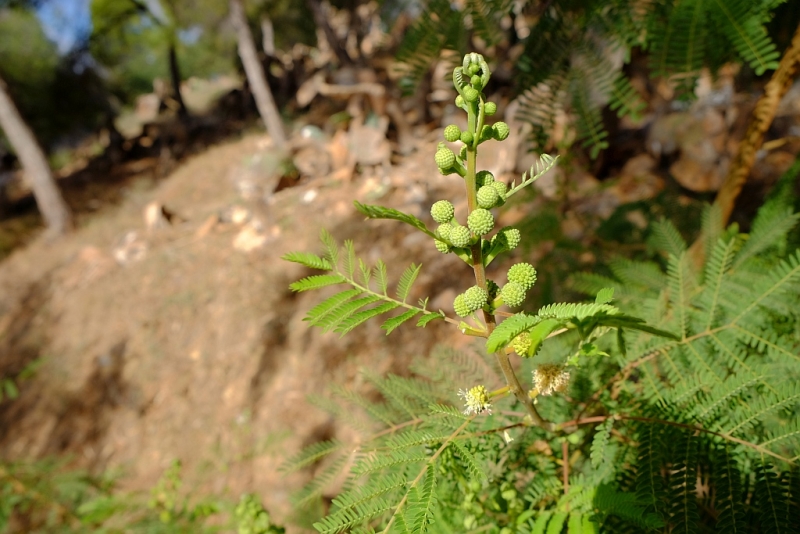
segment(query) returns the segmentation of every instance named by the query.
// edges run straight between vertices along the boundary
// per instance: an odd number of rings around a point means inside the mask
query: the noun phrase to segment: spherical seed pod
[[[454,142],[460,139],[461,132],[458,126],[454,124],[452,124],[445,127],[444,132],[444,137],[446,141],[450,142]]]
[[[445,222],[447,223],[440,224],[436,231],[438,235],[442,238],[446,240],[450,240],[450,234],[453,227],[449,222]]]
[[[465,317],[471,314],[473,310],[469,308],[466,303],[463,294],[459,294],[461,295],[456,296],[453,303],[453,307],[456,314],[460,317]]]
[[[476,74],[477,75],[473,75],[470,79],[470,83],[475,89],[480,91],[482,87],[481,82],[481,77]]]
[[[444,254],[448,254],[451,250],[450,246],[446,243],[442,241],[438,240],[434,240],[435,246],[438,251]]]
[[[460,94],[456,96],[455,101],[455,105],[460,108],[463,108],[465,104],[464,98],[460,95]]]
[[[483,171],[478,171],[476,174],[476,184],[478,188],[491,183],[495,181],[493,174],[489,171],[485,170]]]
[[[500,141],[505,140],[508,136],[510,132],[510,128],[506,123],[501,121],[496,123],[492,126],[493,134],[494,138]]]
[[[436,222],[441,224],[448,223],[451,221],[454,215],[454,207],[452,203],[446,200],[439,200],[433,204],[430,211],[431,215]]]
[[[468,228],[460,225],[452,227],[450,235],[450,242],[456,247],[465,247],[469,244],[471,237],[470,232]]]
[[[495,206],[499,198],[497,191],[490,185],[484,185],[477,190],[477,201],[480,208],[489,209]]]
[[[470,312],[480,309],[488,302],[488,294],[484,289],[478,286],[473,286],[466,290],[463,295],[465,304],[470,308]]]
[[[473,132],[468,131],[464,130],[466,131],[461,132],[460,140],[464,143],[469,145],[473,143],[474,137],[472,133]]]
[[[478,235],[484,235],[490,232],[494,226],[494,219],[490,211],[482,208],[478,208],[468,215],[468,228],[474,233]]]
[[[516,337],[512,340],[511,345],[515,352],[520,356],[525,357],[531,345],[532,341],[529,332],[523,332]]]
[[[455,164],[455,154],[449,148],[443,147],[437,150],[435,154],[435,161],[438,168],[443,169],[447,169],[451,167]]]
[[[505,183],[501,181],[495,181],[490,184],[497,192],[500,199],[504,200],[506,199],[507,187]]]
[[[486,102],[484,106],[484,114],[487,116],[491,116],[495,114],[497,110],[497,106],[496,103],[492,102]]]
[[[501,290],[501,296],[504,303],[510,307],[516,307],[522,304],[525,298],[525,290],[521,285],[515,282],[508,282]]]
[[[509,281],[519,283],[526,291],[533,287],[537,278],[537,274],[535,268],[531,265],[527,263],[519,263],[512,266],[508,271],[507,276]]]

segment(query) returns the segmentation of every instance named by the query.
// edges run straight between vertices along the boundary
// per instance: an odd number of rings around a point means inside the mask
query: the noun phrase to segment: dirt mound
[[[122,204],[94,217],[76,234],[57,244],[36,242],[0,263],[0,376],[16,376],[32,362],[40,362],[32,379],[22,382],[20,398],[0,404],[0,449],[6,458],[70,454],[76,464],[96,470],[123,468],[123,484],[130,489],[150,488],[173,459],[181,459],[191,486],[217,494],[259,491],[280,519],[288,513],[288,496],[310,473],[283,480],[275,468],[302,445],[339,433],[327,415],[305,402],[307,394],[323,392],[332,382],[362,388],[357,369],[364,365],[377,372],[402,372],[410,356],[427,353],[435,343],[460,339],[447,325],[433,323],[423,330],[404,326],[387,338],[374,321],[344,337],[311,329],[301,318],[320,298],[320,294],[292,294],[287,285],[306,273],[305,268],[279,260],[287,250],[320,250],[316,237],[324,225],[338,240],[353,239],[365,260],[386,259],[394,281],[409,263],[423,261],[423,270],[412,298],[433,294],[432,308],[448,308],[456,289],[467,286],[470,272],[455,257],[438,254],[429,240],[392,221],[365,223],[352,207],[352,200],[381,203],[423,215],[432,201],[461,191],[461,180],[430,173],[432,155],[422,150],[385,175],[379,172],[353,180],[308,179],[272,194],[244,200],[236,186],[244,173],[257,182],[260,170],[273,165],[262,138],[252,137],[213,148],[187,161],[153,191],[128,189]],[[161,214],[148,230],[142,212]]]

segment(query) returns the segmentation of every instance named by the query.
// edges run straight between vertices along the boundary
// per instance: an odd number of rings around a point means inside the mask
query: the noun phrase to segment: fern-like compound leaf
[[[290,289],[296,292],[301,292],[320,288],[337,284],[345,283],[346,279],[342,276],[337,274],[333,274],[329,275],[312,275],[290,284]]]
[[[290,252],[282,256],[282,259],[288,261],[301,264],[307,267],[320,270],[331,270],[332,268],[330,262],[326,259],[310,253],[304,252]]]
[[[537,316],[531,316],[523,313],[519,313],[506,319],[501,323],[497,327],[489,336],[486,342],[486,348],[487,352],[492,353],[497,351],[506,346],[521,333],[527,331],[543,320]]]
[[[357,210],[367,217],[373,219],[385,219],[396,220],[408,224],[434,238],[438,238],[432,231],[428,230],[425,224],[415,216],[398,211],[394,209],[380,206],[368,205],[355,201],[355,206]]]
[[[385,302],[373,308],[358,312],[343,320],[339,323],[335,329],[335,331],[343,335],[372,318],[395,309],[400,305],[394,302]]]
[[[405,303],[407,299],[412,286],[419,274],[422,265],[411,264],[403,273],[401,276],[397,286],[397,296],[401,301]]]
[[[419,320],[415,326],[424,327],[429,323],[434,320],[439,319],[444,319],[445,317],[443,313],[439,312],[434,312],[423,315]]]
[[[434,520],[434,515],[438,502],[435,491],[437,479],[434,467],[433,465],[428,465],[422,483],[417,485],[415,489],[413,498],[409,498],[408,509],[406,513],[409,528],[411,532],[422,534],[426,533]]]
[[[488,475],[481,466],[477,457],[464,446],[464,444],[457,441],[451,441],[450,446],[455,450],[457,457],[467,466],[467,471],[472,479],[482,483],[488,479]]]
[[[402,314],[398,316],[388,319],[382,324],[381,328],[386,330],[386,335],[388,335],[392,332],[398,327],[402,324],[412,319],[421,312],[415,309],[411,309],[413,310],[408,310]]]
[[[314,325],[316,325],[331,312],[345,302],[362,293],[360,289],[351,289],[336,294],[317,305],[309,311],[304,319]]]
[[[326,456],[341,449],[343,444],[336,440],[321,441],[307,447],[284,462],[280,468],[280,471],[286,473],[296,471],[309,466],[317,462]]]
[[[379,290],[383,293],[384,297],[388,295],[388,284],[387,267],[383,260],[379,259],[376,264],[374,268],[374,276],[378,283]]]
[[[679,258],[687,248],[686,243],[680,233],[672,222],[667,220],[662,220],[653,224],[652,229],[653,233],[652,237],[652,241],[656,248],[668,254]]]
[[[607,420],[598,426],[592,441],[591,452],[590,458],[593,468],[597,469],[605,459],[607,446],[608,444],[614,420],[610,416]]]

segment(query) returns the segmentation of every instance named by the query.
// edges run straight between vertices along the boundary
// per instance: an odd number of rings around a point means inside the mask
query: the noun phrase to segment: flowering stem
[[[502,350],[494,354],[505,378],[509,389],[524,406],[533,424],[549,431],[553,430],[553,424],[543,419],[527,396],[516,375],[507,354]],[[476,165],[477,149],[467,145],[467,172],[465,180],[469,214],[477,208],[476,185]],[[477,285],[483,289],[488,291],[480,238],[471,248],[474,274]],[[484,317],[488,336],[495,329],[496,321],[494,314],[483,310]],[[470,110],[469,115],[470,126],[475,127],[475,114]],[[476,137],[481,132],[475,132]]]

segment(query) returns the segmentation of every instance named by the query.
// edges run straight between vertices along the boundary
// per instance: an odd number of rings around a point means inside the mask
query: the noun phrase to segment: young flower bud
[[[471,77],[480,73],[481,68],[478,62],[473,62],[468,68],[468,72]]]
[[[466,247],[469,243],[471,238],[469,229],[463,226],[457,225],[459,226],[455,226],[451,229],[450,238],[451,243],[456,247]]]
[[[464,295],[463,294],[456,296],[453,303],[454,311],[459,317],[465,317],[471,314],[473,310],[470,309],[466,304],[464,300]]]
[[[525,289],[519,284],[515,282],[510,282],[502,287],[500,296],[502,297],[504,303],[510,307],[516,307],[522,304],[525,298]]]
[[[478,188],[491,183],[495,181],[493,174],[489,171],[483,170],[485,171],[480,171],[476,173],[476,184]]]
[[[517,354],[522,357],[526,357],[532,342],[529,332],[523,332],[516,337],[510,344],[513,349]]]
[[[477,235],[484,235],[490,232],[494,226],[494,219],[491,213],[487,209],[479,208],[469,214],[467,223],[470,230]]]
[[[519,263],[512,266],[508,271],[507,276],[509,281],[519,283],[526,291],[532,288],[536,281],[537,277],[536,271],[534,267],[527,263]]]
[[[467,152],[467,147],[466,145],[462,145],[462,146],[459,153],[459,157],[463,163],[464,160],[466,160]]]
[[[447,169],[453,166],[455,162],[455,155],[450,149],[445,147],[440,147],[435,154],[435,161],[438,168],[443,169]]]
[[[477,101],[480,95],[479,91],[469,86],[464,88],[463,92],[464,100],[467,102],[473,102]]]
[[[494,237],[503,239],[508,249],[511,250],[515,249],[521,242],[521,234],[519,230],[515,228],[511,227],[503,227],[498,234]]]
[[[439,200],[433,204],[430,211],[434,221],[441,224],[448,223],[451,221],[454,215],[454,207],[452,203],[446,200]]]
[[[497,106],[496,103],[492,102],[486,102],[484,106],[484,114],[487,116],[491,116],[495,114],[497,110]]]
[[[484,125],[481,131],[480,137],[480,141],[482,142],[490,140],[494,138],[494,131],[490,125]]]
[[[490,209],[495,206],[499,198],[497,191],[490,185],[484,185],[477,190],[477,200],[479,207],[486,209]]]
[[[480,90],[482,88],[481,85],[481,77],[476,74],[477,75],[473,75],[470,79],[470,83],[476,90]]]
[[[463,295],[465,304],[470,308],[470,313],[482,308],[487,303],[488,295],[484,289],[478,286],[473,286],[467,289]]]
[[[492,126],[493,133],[493,137],[499,141],[505,140],[508,136],[510,132],[510,128],[506,123],[501,121],[496,123]]]
[[[452,229],[452,225],[448,222],[447,222],[440,225],[437,229],[437,234],[442,238],[448,240],[450,239],[450,234]]]
[[[491,182],[491,186],[496,190],[500,199],[504,200],[506,199],[507,187],[505,183],[500,181]]]
[[[461,132],[458,126],[454,124],[452,124],[445,127],[444,132],[444,139],[449,142],[454,142],[458,140],[461,136]]]
[[[472,133],[473,132],[468,131],[464,130],[466,131],[461,132],[460,139],[463,143],[468,144],[472,144],[474,137]]]
[[[438,240],[434,240],[435,246],[438,251],[444,254],[448,254],[451,250],[450,246],[446,243],[442,241]]]
[[[460,94],[456,96],[455,101],[455,105],[460,108],[463,108],[465,104],[464,98],[460,95]]]

